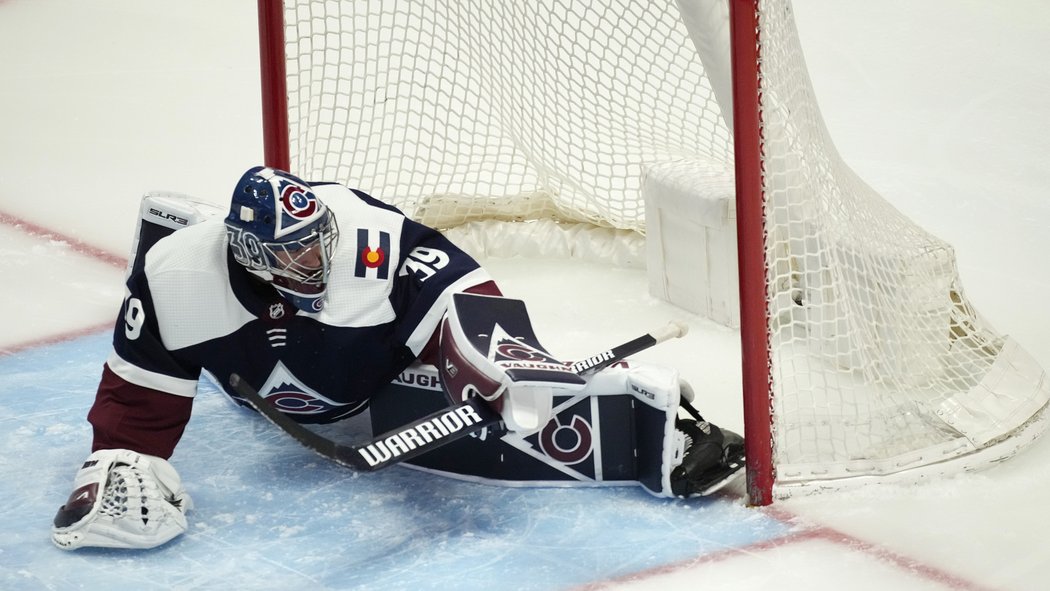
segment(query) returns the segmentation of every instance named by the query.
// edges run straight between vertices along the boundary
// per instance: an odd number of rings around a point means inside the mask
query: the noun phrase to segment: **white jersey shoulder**
[[[340,231],[340,238],[333,259],[326,305],[317,316],[318,320],[328,325],[346,327],[363,327],[379,325],[393,321],[397,317],[389,299],[393,286],[393,282],[401,256],[400,243],[405,217],[398,212],[374,206],[364,201],[346,187],[332,184],[315,186],[311,190],[334,212]],[[366,249],[378,253],[373,266],[365,265],[361,258]]]
[[[238,301],[229,283],[226,253],[226,231],[222,219],[209,219],[178,231],[157,242],[146,255],[144,270],[149,283],[156,317],[164,347],[169,350],[176,350],[233,332],[255,318]]]

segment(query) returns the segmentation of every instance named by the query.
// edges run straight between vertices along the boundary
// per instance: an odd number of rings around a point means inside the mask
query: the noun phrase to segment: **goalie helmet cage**
[[[998,333],[980,317],[964,296],[951,247],[905,218],[841,161],[819,115],[788,0],[578,0],[415,2],[377,0],[259,0],[266,163],[309,179],[343,182],[375,194],[426,224],[442,228],[484,220],[557,220],[559,226],[594,225],[636,234],[644,232],[643,183],[657,173],[672,175],[700,196],[723,186],[736,201],[744,404],[749,500],[754,505],[802,491],[973,470],[1009,457],[1043,431],[1050,386],[1042,368],[1010,338]]]

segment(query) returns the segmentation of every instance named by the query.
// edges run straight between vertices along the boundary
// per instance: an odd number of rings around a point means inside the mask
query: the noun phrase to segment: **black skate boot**
[[[675,425],[677,430],[683,434],[685,439],[684,452],[681,463],[671,471],[671,490],[677,497],[691,497],[707,495],[713,493],[743,474],[745,466],[744,440],[740,435],[720,428],[706,421],[696,421],[689,419],[677,419]]]

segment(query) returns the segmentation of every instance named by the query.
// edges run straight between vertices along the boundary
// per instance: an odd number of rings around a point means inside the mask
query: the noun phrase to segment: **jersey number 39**
[[[135,340],[140,336],[142,327],[145,321],[145,312],[141,300],[134,297],[129,297],[126,301],[124,318],[125,324],[125,336],[130,340]]]
[[[399,276],[404,276],[410,273],[414,275],[421,282],[425,281],[434,275],[448,264],[450,260],[448,254],[438,249],[422,247],[416,247],[407,256],[399,272]]]

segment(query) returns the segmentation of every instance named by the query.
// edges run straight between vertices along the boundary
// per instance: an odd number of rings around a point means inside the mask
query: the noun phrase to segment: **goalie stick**
[[[678,338],[687,334],[688,328],[684,323],[672,321],[660,329],[644,335],[591,357],[572,363],[570,368],[579,375],[588,375],[599,371],[629,356],[672,338]]]
[[[267,402],[237,374],[231,374],[229,382],[232,388],[264,417],[304,446],[339,464],[357,471],[372,472],[412,458],[498,423],[502,417],[478,397],[450,406],[360,444],[344,445],[320,435],[295,421]],[[588,375],[601,370],[623,359],[669,339],[684,336],[688,330],[684,324],[672,322],[664,327],[571,365],[571,369],[579,375]]]

